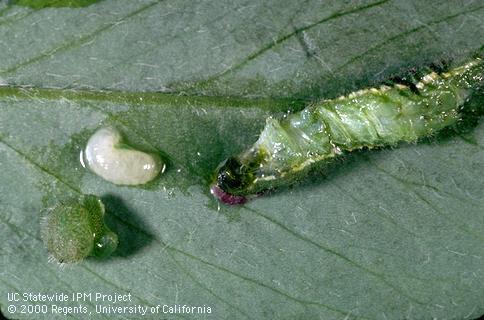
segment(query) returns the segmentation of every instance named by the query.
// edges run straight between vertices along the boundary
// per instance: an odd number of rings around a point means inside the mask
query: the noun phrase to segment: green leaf
[[[18,5],[27,6],[37,9],[48,7],[84,7],[96,2],[101,1],[102,0],[11,0],[10,3]]]
[[[86,307],[93,319],[140,318],[139,314],[97,314],[96,306],[151,306],[176,304],[211,308],[211,314],[188,313],[147,315],[145,319],[357,319],[473,319],[484,313],[484,232],[484,124],[469,125],[464,133],[455,133],[418,144],[356,153],[341,160],[324,176],[314,175],[297,185],[234,208],[217,204],[207,190],[218,162],[254,143],[267,117],[303,108],[306,102],[332,97],[384,81],[394,75],[441,60],[462,62],[483,45],[484,6],[478,2],[398,1],[180,1],[105,0],[82,8],[46,8],[39,10],[0,2],[0,212],[0,304],[3,315],[16,319],[65,319],[65,314],[52,314],[51,305]],[[39,211],[80,193],[100,195],[106,205],[109,227],[119,235],[120,247],[114,256],[105,260],[90,259],[63,269],[48,261],[48,254],[39,238]],[[167,173],[145,187],[123,187],[110,184],[82,167],[78,156],[90,135],[102,125],[114,125],[125,134],[130,145],[161,151],[168,160]],[[7,293],[92,293],[92,300],[50,303],[47,315],[20,314],[22,302],[9,302]],[[95,293],[131,295],[132,301],[113,303],[95,301]],[[86,319],[86,315],[71,311],[71,318]],[[18,308],[14,315],[7,310],[10,304]]]

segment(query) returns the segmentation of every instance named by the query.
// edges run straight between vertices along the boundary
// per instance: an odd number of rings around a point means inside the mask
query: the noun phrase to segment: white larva
[[[144,184],[154,179],[159,173],[164,171],[165,165],[158,155],[133,149],[122,144],[122,137],[119,131],[111,127],[100,129],[93,134],[88,141],[85,150],[85,159],[88,167],[95,173],[104,179],[115,184],[122,185],[137,185]]]

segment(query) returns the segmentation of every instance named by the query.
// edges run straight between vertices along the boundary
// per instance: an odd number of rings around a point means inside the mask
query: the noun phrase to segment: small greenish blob
[[[101,1],[103,0],[13,0],[9,3],[22,6],[27,6],[36,9],[40,9],[50,7],[71,7],[75,8],[80,7],[85,7],[97,2]]]
[[[60,204],[48,210],[47,215],[42,219],[41,226],[41,237],[49,252],[56,261],[60,263],[74,263],[79,262],[89,256],[92,256],[104,258],[109,256],[116,250],[118,243],[118,236],[108,228],[104,222],[105,209],[101,200],[97,197],[93,195],[85,195]]]

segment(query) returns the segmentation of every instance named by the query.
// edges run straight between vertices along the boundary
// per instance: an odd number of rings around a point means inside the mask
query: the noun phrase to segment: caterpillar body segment
[[[259,193],[267,189],[290,183],[299,178],[312,164],[327,161],[343,153],[357,149],[391,145],[395,145],[400,142],[412,142],[432,134],[459,121],[461,106],[483,86],[483,63],[481,59],[476,59],[464,65],[440,74],[432,72],[421,78],[414,88],[401,84],[361,90],[333,100],[326,100],[310,105],[302,111],[289,115],[282,120],[267,118],[265,127],[254,145],[249,149],[236,156],[225,160],[218,168],[215,184],[219,195],[221,190],[224,196],[218,199],[228,199],[227,195],[242,197]],[[241,203],[240,199],[235,203]]]

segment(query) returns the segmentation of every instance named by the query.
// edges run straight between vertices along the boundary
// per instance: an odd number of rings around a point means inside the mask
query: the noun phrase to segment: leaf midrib
[[[210,96],[188,95],[171,93],[153,92],[130,92],[99,90],[100,91],[90,90],[47,88],[41,88],[17,86],[0,86],[0,98],[31,99],[46,99],[53,100],[68,99],[74,101],[83,101],[104,102],[128,104],[132,106],[149,105],[167,106],[184,105],[193,105],[198,107],[225,108],[233,107],[238,108],[249,108],[256,107],[263,110],[282,110],[285,108],[301,108],[306,102],[300,99],[282,98],[249,98],[218,96]]]

